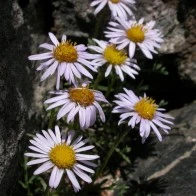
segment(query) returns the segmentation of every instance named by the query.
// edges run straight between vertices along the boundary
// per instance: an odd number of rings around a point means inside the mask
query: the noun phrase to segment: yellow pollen
[[[145,119],[152,120],[154,116],[155,112],[158,107],[155,103],[156,102],[152,99],[147,97],[148,98],[143,98],[138,102],[135,104],[134,108],[137,113],[143,118]]]
[[[83,106],[87,106],[91,105],[94,101],[95,100],[93,91],[87,88],[83,87],[81,88],[76,88],[70,89],[69,93],[70,97],[71,100]]]
[[[103,55],[106,61],[111,64],[116,65],[120,65],[124,63],[127,58],[127,57],[126,53],[122,50],[118,50],[114,45],[108,45],[105,49]]]
[[[126,32],[128,39],[136,43],[138,42],[140,43],[144,41],[145,37],[145,30],[143,29],[143,25],[140,25],[136,24],[134,25],[126,31]]]
[[[76,61],[78,57],[77,51],[74,46],[77,44],[75,43],[73,44],[72,42],[68,41],[60,43],[56,48],[55,48],[53,52],[55,59],[59,61],[60,62],[66,62],[71,63],[76,62]]]
[[[120,0],[110,0],[112,3],[116,4],[120,2]]]
[[[76,161],[75,153],[73,149],[69,146],[68,146],[64,143],[57,145],[50,150],[49,155],[50,160],[59,168],[64,169],[71,169],[75,163]]]

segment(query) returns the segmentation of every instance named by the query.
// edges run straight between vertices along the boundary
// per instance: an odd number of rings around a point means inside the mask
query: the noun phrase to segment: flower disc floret
[[[60,43],[56,48],[55,48],[53,53],[56,60],[58,60],[60,62],[67,62],[72,63],[77,61],[78,57],[77,51],[74,46],[77,44],[75,43],[73,44],[72,42],[68,41]]]
[[[156,111],[158,107],[155,103],[156,102],[152,99],[147,97],[148,98],[143,98],[138,102],[135,104],[134,108],[137,113],[143,118],[145,119],[152,120],[154,117]]]
[[[74,165],[76,161],[75,153],[73,149],[69,146],[64,143],[60,144],[59,144],[52,148],[49,153],[50,160],[60,169],[69,169],[73,168]]]
[[[106,61],[110,63],[111,64],[115,65],[119,65],[124,64],[125,60],[126,62],[127,57],[126,53],[122,50],[118,50],[114,45],[110,45],[106,47],[104,51],[103,55]]]
[[[116,4],[120,2],[120,0],[110,0],[112,3]]]
[[[95,99],[94,94],[95,93],[91,92],[93,91],[87,88],[72,88],[74,89],[70,89],[69,93],[70,97],[71,100],[78,103],[79,104],[83,106],[87,106],[92,105]]]
[[[142,43],[144,41],[145,37],[143,26],[144,25],[136,25],[138,24],[135,25],[128,29],[127,30],[126,32],[128,39],[136,43]]]

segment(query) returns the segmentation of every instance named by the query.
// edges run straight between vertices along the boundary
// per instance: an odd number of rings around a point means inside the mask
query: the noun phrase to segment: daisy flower
[[[66,173],[68,177],[71,182],[75,192],[78,192],[81,188],[76,177],[76,175],[87,183],[91,183],[92,181],[91,177],[84,172],[93,173],[95,172],[89,167],[96,167],[96,165],[90,161],[100,157],[96,155],[80,154],[82,152],[90,150],[95,147],[91,145],[87,146],[83,146],[89,141],[86,139],[82,140],[82,135],[73,140],[75,132],[73,131],[68,132],[67,135],[62,135],[60,131],[58,126],[55,126],[55,134],[52,130],[48,129],[48,132],[43,130],[42,134],[38,134],[29,142],[33,145],[28,146],[33,152],[25,153],[25,156],[31,157],[35,159],[28,162],[27,165],[43,164],[34,171],[34,175],[37,175],[52,169],[49,181],[49,186],[55,189],[59,184],[64,173]]]
[[[114,96],[118,99],[114,101],[118,106],[115,107],[112,112],[115,113],[122,113],[120,116],[120,120],[118,124],[121,124],[125,119],[130,118],[127,124],[133,128],[134,128],[136,124],[140,123],[139,130],[141,135],[143,144],[148,136],[149,136],[151,128],[155,133],[160,141],[162,141],[162,137],[158,129],[159,128],[165,132],[166,134],[171,129],[169,125],[170,125],[174,124],[169,120],[174,118],[169,115],[160,112],[166,110],[162,108],[158,108],[158,105],[156,105],[154,100],[144,95],[144,97],[138,97],[130,90],[126,90],[128,89],[124,88],[125,93],[120,93]]]
[[[40,66],[36,69],[39,71],[45,69],[45,73],[41,76],[41,81],[45,80],[48,77],[56,72],[57,76],[56,88],[58,91],[60,84],[60,77],[63,76],[70,83],[76,84],[76,78],[80,79],[83,75],[89,78],[93,79],[93,77],[85,67],[87,67],[96,73],[96,69],[94,67],[96,64],[90,61],[95,58],[95,55],[87,53],[86,51],[87,47],[86,48],[83,44],[77,45],[69,40],[67,40],[67,38],[64,34],[60,43],[54,35],[55,34],[49,33],[49,36],[53,44],[51,44],[45,43],[40,45],[41,48],[44,48],[49,50],[49,52],[28,56],[29,60],[45,60],[47,61],[41,63]]]
[[[120,76],[121,81],[124,81],[124,77],[123,72],[124,72],[134,79],[135,79],[135,75],[136,75],[139,73],[135,70],[140,70],[139,66],[133,63],[137,61],[135,59],[131,59],[129,58],[124,50],[120,50],[116,48],[116,46],[105,41],[94,39],[93,40],[99,45],[97,46],[89,46],[89,48],[100,54],[94,61],[95,62],[102,66],[106,64],[107,66],[106,72],[105,73],[105,77],[107,77],[110,73],[113,67],[114,69],[115,67],[116,74]]]
[[[90,4],[93,8],[95,6],[96,8],[94,12],[95,15],[99,13],[105,6],[107,3],[111,12],[113,17],[117,17],[117,16],[121,18],[126,19],[129,17],[127,16],[133,16],[133,14],[130,8],[134,7],[135,1],[136,0],[92,0],[94,1]]]
[[[136,45],[139,46],[139,47],[147,58],[152,59],[153,57],[151,53],[156,53],[158,52],[154,49],[157,48],[161,48],[160,43],[164,42],[163,41],[162,36],[159,30],[157,29],[153,29],[154,25],[155,25],[155,21],[151,21],[145,24],[143,24],[144,19],[143,18],[138,21],[138,22],[134,20],[126,20],[126,21],[120,18],[117,18],[117,22],[109,22],[109,28],[108,26],[109,31],[105,31],[105,37],[110,38],[110,42],[118,45],[118,49],[122,49],[128,46],[129,50],[129,57],[131,58],[134,56],[135,52]]]
[[[52,104],[46,109],[49,110],[59,106],[62,106],[57,115],[57,120],[58,120],[64,116],[68,117],[67,118],[67,123],[72,122],[73,122],[76,115],[78,114],[79,116],[79,120],[80,126],[82,129],[86,129],[94,124],[96,120],[96,113],[98,109],[98,111],[102,122],[105,122],[105,115],[101,107],[98,102],[103,102],[108,103],[104,96],[100,91],[96,91],[88,88],[88,85],[85,83],[83,83],[82,86],[76,86],[68,90],[52,92],[51,93],[56,95],[58,95],[45,101],[46,104]]]

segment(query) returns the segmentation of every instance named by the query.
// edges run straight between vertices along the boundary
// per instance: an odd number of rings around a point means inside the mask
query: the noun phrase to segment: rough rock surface
[[[180,109],[175,110],[170,113],[175,117],[175,125],[168,136],[166,134],[162,143],[157,143],[155,147],[158,156],[153,157],[143,160],[138,160],[138,166],[137,170],[133,175],[134,180],[140,176],[145,176],[149,180],[155,178],[161,177],[165,179],[168,185],[168,187],[163,195],[167,195],[176,196],[185,194],[188,196],[194,196],[196,191],[195,183],[196,179],[196,117],[196,104],[195,102],[191,104]]]
[[[138,18],[143,17],[147,20],[156,20],[157,25],[162,31],[165,39],[164,40],[165,42],[163,46],[160,51],[163,55],[174,54],[178,54],[176,59],[178,66],[178,70],[179,74],[182,78],[192,80],[196,86],[196,57],[195,53],[196,49],[196,38],[195,40],[196,34],[196,2],[193,0],[185,1],[187,0],[155,0],[153,1],[139,0],[136,6],[138,7],[136,14]]]
[[[26,26],[24,25],[23,15],[21,10],[16,1],[7,0],[5,1],[1,1],[0,6],[0,20],[1,28],[0,41],[1,45],[0,62],[0,134],[0,189],[1,195],[9,195],[12,189],[9,188],[16,185],[19,174],[18,167],[19,169],[19,163],[22,158],[21,152],[25,142],[22,140],[24,133],[27,129],[32,131],[32,123],[29,121],[33,114],[31,110],[32,92],[33,94],[32,83],[32,79],[34,75],[31,71],[31,64],[27,60],[27,56],[30,51],[29,42],[30,38]]]
[[[25,138],[25,133],[40,129],[45,112],[43,109],[43,101],[46,97],[46,93],[54,87],[54,79],[40,83],[40,74],[34,73],[38,63],[31,63],[27,60],[27,56],[38,52],[38,45],[43,42],[48,41],[47,33],[51,31],[55,33],[59,39],[63,33],[76,40],[87,42],[87,38],[95,28],[94,24],[95,18],[92,13],[93,9],[89,7],[90,0],[50,0],[46,1],[40,0],[0,0],[0,24],[1,29],[0,38],[0,46],[1,50],[0,55],[0,189],[1,195],[11,195],[13,190],[9,188],[15,186],[20,175],[19,164],[22,160],[27,138]],[[157,24],[162,30],[166,38],[165,43],[161,50],[161,56],[164,58],[169,58],[171,54],[177,64],[178,74],[184,78],[192,81],[191,92],[195,90],[196,75],[195,68],[195,25],[195,1],[177,0],[155,0],[153,1],[137,0],[138,13],[137,11],[138,18],[144,17],[148,20],[153,19],[158,20]],[[195,103],[191,105],[173,112],[176,117],[177,125],[172,132],[162,145],[157,145],[159,156],[146,162],[141,162],[144,166],[141,167],[141,172],[134,175],[141,175],[148,171],[148,177],[164,175],[168,180],[170,185],[167,191],[167,195],[174,195],[173,192],[177,190],[178,195],[184,193],[192,194],[195,190],[193,185],[195,173],[195,159],[193,155],[195,154],[195,116],[196,110]],[[182,180],[187,182],[186,186],[181,186]],[[162,173],[155,173],[155,171],[161,171]],[[186,88],[191,88],[188,84]]]

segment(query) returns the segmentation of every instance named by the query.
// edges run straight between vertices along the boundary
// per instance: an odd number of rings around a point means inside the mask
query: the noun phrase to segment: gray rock
[[[171,131],[169,135],[164,135],[164,139],[162,143],[157,142],[156,146],[157,156],[153,157],[150,157],[146,160],[138,160],[138,166],[137,171],[133,175],[133,179],[138,178],[138,176],[146,176],[148,180],[160,177],[164,178],[168,183],[168,187],[164,195],[174,195],[176,196],[185,194],[188,196],[194,196],[196,191],[195,183],[196,179],[196,123],[196,103],[193,103],[180,109],[175,110],[170,113],[175,117],[175,125]]]
[[[139,0],[136,5],[137,9],[137,12],[135,12],[138,18],[143,17],[147,20],[156,20],[156,27],[160,29],[164,36],[164,43],[160,51],[160,55],[165,56],[169,54],[177,54],[176,61],[178,64],[178,74],[184,79],[188,79],[192,81],[196,84],[196,58],[195,54],[196,48],[195,40],[196,34],[196,28],[195,15],[196,17],[195,1],[178,0],[155,0],[153,1]]]
[[[16,1],[8,0],[0,3],[0,9],[1,17],[0,15],[1,30],[0,43],[1,47],[0,60],[0,108],[0,155],[0,189],[1,195],[9,195],[13,189],[9,188],[15,186],[17,182],[16,180],[20,174],[19,169],[19,161],[23,156],[22,154],[24,147],[23,135],[26,130],[31,131],[33,126],[30,120],[32,116],[31,107],[33,89],[32,86],[32,79],[34,76],[34,72],[29,73],[28,70],[31,69],[31,64],[27,60],[27,56],[30,51],[29,44],[29,37],[27,29],[24,25],[23,14]],[[19,11],[17,16],[16,13],[17,9]]]

